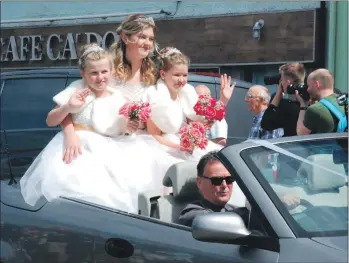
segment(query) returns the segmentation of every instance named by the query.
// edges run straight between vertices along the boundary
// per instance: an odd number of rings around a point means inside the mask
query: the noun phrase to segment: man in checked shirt
[[[265,130],[261,128],[261,123],[264,113],[268,106],[271,99],[270,93],[266,87],[259,85],[253,85],[248,91],[245,98],[245,102],[247,103],[249,111],[250,111],[255,115],[253,119],[251,130],[249,134],[248,139],[269,139],[282,137],[284,133],[283,129],[279,128],[274,130]],[[278,153],[268,155],[268,160],[262,160],[262,163],[268,163],[272,169],[274,180],[277,180],[278,174],[278,167],[277,163]]]
[[[267,139],[278,138],[283,136],[283,129],[281,128],[273,130],[268,131],[261,128],[261,121],[265,111],[269,104],[271,97],[267,88],[263,86],[259,85],[253,85],[248,91],[245,98],[245,102],[247,103],[249,111],[251,111],[254,115],[252,126],[249,134],[248,139]]]

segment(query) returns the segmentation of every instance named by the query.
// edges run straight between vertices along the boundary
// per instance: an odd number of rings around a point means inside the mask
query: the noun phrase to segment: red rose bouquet
[[[199,122],[192,122],[187,126],[185,126],[181,128],[179,132],[181,136],[180,139],[180,150],[185,151],[191,152],[192,153],[195,147],[199,147],[201,149],[205,149],[208,143],[208,139],[205,136],[205,128],[203,124]]]
[[[199,98],[198,102],[195,104],[193,108],[197,115],[206,117],[205,118],[206,122],[212,123],[216,121],[221,121],[225,116],[225,112],[226,108],[222,101],[215,101],[217,100],[209,95],[200,95]]]
[[[140,121],[145,122],[150,118],[151,114],[151,108],[149,103],[137,102],[130,102],[132,103],[127,103],[120,108],[119,113],[119,114],[124,116],[126,119],[134,121]]]

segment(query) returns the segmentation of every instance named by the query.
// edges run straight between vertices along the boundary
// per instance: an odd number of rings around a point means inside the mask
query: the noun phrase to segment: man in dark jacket
[[[196,215],[204,213],[215,212],[234,212],[240,215],[247,226],[249,212],[246,207],[240,208],[227,204],[232,194],[234,178],[216,156],[216,152],[210,152],[201,158],[197,166],[198,175],[196,181],[201,195],[200,199],[189,204],[182,210],[179,219],[179,223],[190,227]]]
[[[303,84],[306,74],[305,69],[303,64],[299,63],[292,63],[283,65],[279,68],[280,76],[280,82],[275,95],[272,100],[265,112],[261,122],[261,128],[265,130],[274,130],[280,128],[284,129],[284,136],[294,136],[298,135],[296,130],[298,117],[301,108],[299,103],[296,99],[295,95],[285,95],[287,91],[287,87],[291,84]]]
[[[233,183],[235,179],[216,156],[217,152],[213,151],[208,153],[201,158],[197,166],[197,177],[196,182],[202,197],[200,199],[189,204],[181,211],[178,221],[181,225],[191,226],[194,219],[198,214],[201,214],[215,212],[233,212],[240,215],[246,226],[253,230],[263,232],[261,226],[260,220],[254,216],[250,216],[250,211],[245,207],[238,207],[228,204],[232,194],[233,188]],[[286,206],[290,206],[292,207],[299,204],[299,198],[289,195],[282,195],[281,200]]]

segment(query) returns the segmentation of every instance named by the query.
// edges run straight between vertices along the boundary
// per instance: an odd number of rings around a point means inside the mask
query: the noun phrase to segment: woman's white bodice
[[[130,84],[114,79],[111,84],[112,87],[120,91],[124,97],[124,98],[127,102],[138,101],[148,101],[147,94],[148,89],[150,86],[142,83],[136,84]]]

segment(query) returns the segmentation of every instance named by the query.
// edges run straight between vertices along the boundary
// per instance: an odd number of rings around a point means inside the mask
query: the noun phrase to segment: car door
[[[56,221],[56,225],[60,225],[64,230],[71,230],[70,236],[76,240],[82,239],[86,240],[93,234],[93,252],[90,258],[96,263],[119,262],[195,262],[251,262],[255,261],[262,262],[275,262],[279,253],[257,249],[247,249],[243,247],[235,245],[219,244],[199,242],[192,237],[191,229],[187,227],[175,224],[162,222],[157,219],[131,214],[113,209],[103,207],[82,201],[64,198],[59,201],[54,201],[46,205],[38,211],[38,218],[46,218],[46,222]],[[75,245],[69,244],[67,250],[72,251],[76,248],[77,253],[82,253],[78,243]],[[75,258],[83,258],[82,255],[75,254]],[[79,229],[79,233],[71,231],[75,229]]]
[[[48,262],[55,263],[79,263],[144,262],[199,262],[277,262],[278,252],[249,248],[237,245],[206,243],[195,240],[192,236],[190,228],[170,223],[166,223],[155,219],[115,210],[77,200],[65,198],[61,198],[45,204],[40,210],[30,213],[1,204],[2,224],[1,242],[7,245],[2,247],[2,255],[9,256],[7,262],[40,263]]]
[[[104,230],[95,241],[95,258],[96,262],[109,262],[104,260],[114,257],[118,257],[122,251],[130,252],[124,256],[130,256],[119,262],[205,262],[277,262],[278,253],[259,249],[247,249],[242,246],[199,242],[193,239],[190,228],[172,224],[165,223],[157,220],[134,215],[123,215],[110,220],[105,219]]]

